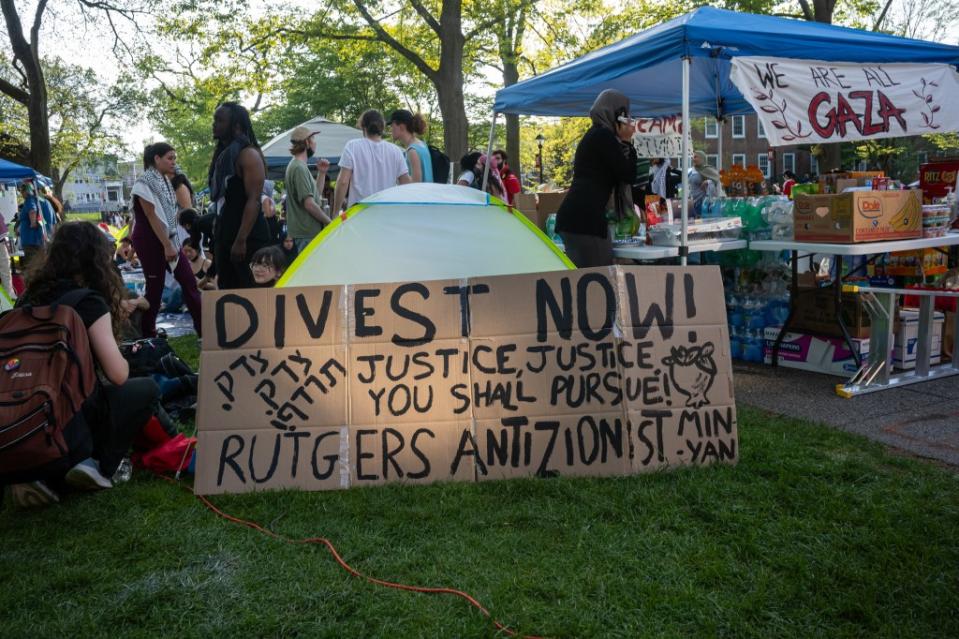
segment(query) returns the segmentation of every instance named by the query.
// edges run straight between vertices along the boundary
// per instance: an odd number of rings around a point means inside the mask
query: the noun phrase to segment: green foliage
[[[933,134],[924,136],[925,139],[932,143],[937,150],[943,155],[952,154],[959,154],[959,133],[942,133],[938,134]]]
[[[120,127],[130,122],[136,109],[131,77],[123,75],[112,85],[105,84],[93,70],[70,64],[58,58],[46,58],[42,64],[47,86],[52,165],[61,184],[76,166],[86,161],[92,161],[106,154],[115,154],[121,151],[123,143],[119,131]],[[11,154],[12,149],[30,146],[30,129],[26,107],[0,93],[0,138],[7,147],[6,153]]]

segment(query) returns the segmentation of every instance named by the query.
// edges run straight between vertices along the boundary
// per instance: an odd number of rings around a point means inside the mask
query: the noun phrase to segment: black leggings
[[[92,440],[93,457],[98,460],[101,473],[107,477],[111,477],[124,457],[128,455],[133,441],[152,417],[162,412],[159,403],[160,394],[158,385],[151,377],[129,378],[123,385],[102,384],[85,405],[84,413]]]

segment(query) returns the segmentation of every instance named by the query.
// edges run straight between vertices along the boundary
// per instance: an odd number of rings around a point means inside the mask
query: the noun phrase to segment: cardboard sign
[[[737,461],[738,441],[722,283],[716,267],[612,267],[466,280],[216,292],[204,294],[205,335],[200,370],[196,491],[205,494],[291,487],[320,490],[393,482],[476,481],[514,477],[561,475],[621,475],[680,465]]]
[[[635,131],[632,138],[632,142],[639,158],[665,158],[680,157],[682,152],[682,118],[678,115],[660,117],[634,119]]]
[[[951,107],[959,101],[959,75],[950,64],[914,63],[877,64],[754,57],[745,56],[732,58],[731,79],[756,112],[764,127],[770,146],[828,143],[959,131],[959,111]]]

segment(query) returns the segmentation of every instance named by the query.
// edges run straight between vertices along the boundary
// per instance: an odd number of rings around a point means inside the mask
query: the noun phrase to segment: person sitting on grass
[[[113,261],[114,247],[93,223],[79,221],[61,224],[43,256],[32,265],[28,286],[17,305],[50,305],[76,289],[90,289],[91,293],[73,305],[87,330],[91,351],[100,381],[75,417],[77,440],[69,446],[70,468],[63,477],[48,477],[30,484],[17,484],[10,489],[15,502],[25,505],[49,504],[58,501],[58,497],[48,484],[65,485],[81,490],[107,489],[113,486],[111,478],[129,452],[132,442],[159,408],[159,388],[151,378],[129,378],[129,364],[118,349],[118,337],[122,322],[130,309],[125,303],[125,288]]]
[[[140,267],[140,263],[135,252],[132,241],[129,237],[124,237],[119,240],[115,255],[115,262],[118,267],[122,269],[124,268],[135,269]]]
[[[283,274],[287,267],[286,257],[283,250],[278,246],[273,245],[259,249],[251,258],[250,267],[256,287],[267,288],[274,287]]]
[[[211,275],[212,260],[200,253],[198,248],[190,237],[183,241],[183,248],[184,254],[189,261],[194,274],[197,280],[198,289],[203,290],[216,290],[215,276]]]

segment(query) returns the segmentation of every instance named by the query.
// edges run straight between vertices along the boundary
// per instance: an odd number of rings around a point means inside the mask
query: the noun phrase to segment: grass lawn
[[[417,487],[390,486],[321,493],[282,492],[213,498],[218,507],[290,537],[327,536],[358,570],[392,581],[463,589],[477,598],[498,619],[523,632],[555,637],[959,637],[959,477],[932,465],[886,453],[880,445],[823,427],[740,409],[741,461],[738,465],[619,478],[527,480]],[[37,512],[0,512],[0,637],[193,637],[496,637],[490,623],[460,599],[387,590],[348,576],[322,547],[284,544],[211,515],[191,494],[139,472],[131,483],[94,495],[67,496],[61,505]],[[196,358],[195,342],[177,340],[181,355]]]
[[[80,221],[82,220],[95,222],[97,223],[101,221],[101,212],[83,213],[78,213],[68,212],[66,215],[66,221]]]

